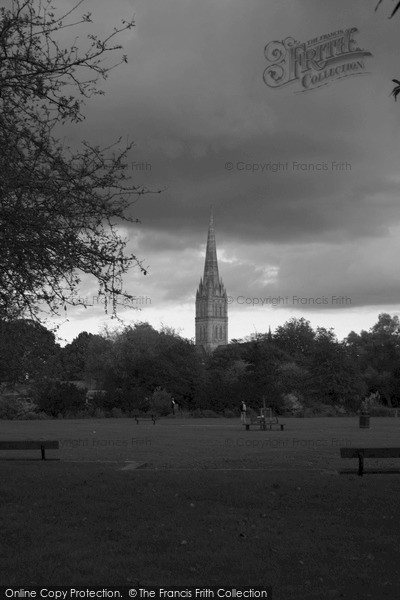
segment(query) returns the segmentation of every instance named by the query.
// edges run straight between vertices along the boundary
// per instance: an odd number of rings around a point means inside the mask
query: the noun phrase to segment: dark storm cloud
[[[192,0],[120,0],[114,4],[86,2],[103,27],[135,13],[136,27],[122,38],[129,63],[112,73],[106,84],[106,95],[91,102],[86,122],[68,133],[73,140],[88,138],[104,144],[122,135],[136,142],[129,158],[129,169],[134,181],[164,192],[143,197],[132,206],[132,214],[142,221],[128,229],[131,247],[151,268],[143,288],[165,303],[192,302],[202,270],[210,203],[214,208],[221,272],[229,291],[267,293],[346,293],[360,305],[392,303],[400,294],[400,282],[393,256],[398,255],[399,204],[400,108],[389,96],[392,78],[398,75],[399,22],[389,21],[386,14],[374,12],[375,2],[340,0],[334,3],[291,1],[274,2],[229,0],[196,2]],[[295,84],[279,89],[268,88],[261,79],[266,63],[263,52],[266,43],[292,36],[301,42],[348,27],[358,27],[357,43],[374,56],[365,58],[367,75],[345,79],[309,93],[298,93]],[[137,273],[127,278],[128,287],[139,285]],[[288,164],[277,171],[267,164]],[[348,165],[340,170],[331,165]]]

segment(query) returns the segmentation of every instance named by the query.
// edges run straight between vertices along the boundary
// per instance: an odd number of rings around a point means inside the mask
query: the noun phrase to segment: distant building
[[[227,297],[225,288],[219,276],[218,267],[215,236],[212,211],[211,213],[208,233],[204,272],[203,278],[201,278],[198,290],[196,294],[196,312],[195,325],[196,331],[195,340],[196,346],[203,347],[206,352],[211,352],[220,345],[227,345],[228,341],[228,330]]]

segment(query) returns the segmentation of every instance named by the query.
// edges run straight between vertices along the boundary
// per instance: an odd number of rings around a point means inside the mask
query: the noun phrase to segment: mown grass
[[[339,464],[338,449],[328,445],[319,447],[278,446],[280,432],[250,432],[247,438],[236,423],[207,423],[192,427],[167,422],[141,430],[153,443],[142,451],[116,448],[100,455],[117,461],[146,457],[151,468],[136,471],[122,470],[124,462],[104,463],[66,462],[81,457],[99,460],[99,448],[86,446],[65,449],[67,456],[61,462],[21,461],[0,461],[0,527],[3,542],[0,551],[1,584],[9,586],[48,585],[171,585],[194,586],[230,585],[273,586],[274,600],[342,598],[354,599],[381,598],[397,599],[400,591],[398,557],[400,535],[398,502],[400,487],[400,475],[339,476],[333,467]],[[396,436],[396,424],[376,423],[370,432],[360,432],[353,421],[327,419],[320,423],[291,421],[287,439],[320,441],[339,438],[341,432],[350,439],[386,443]],[[104,421],[103,439],[123,439],[132,424]],[[25,424],[25,436],[32,438],[45,430],[30,429],[32,422]],[[97,423],[85,424],[93,435],[99,435]],[[234,440],[252,440],[259,445],[239,445]],[[261,442],[267,440],[276,444],[261,448]],[[67,425],[73,429],[84,425],[76,423]],[[65,440],[71,434],[64,426]]]

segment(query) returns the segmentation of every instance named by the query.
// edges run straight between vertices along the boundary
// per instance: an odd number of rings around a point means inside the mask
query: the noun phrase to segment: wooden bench
[[[134,415],[134,419],[135,419],[137,424],[139,424],[139,421],[142,420],[152,420],[153,422],[153,424],[154,426],[159,417],[156,415],[152,415],[148,416],[144,415],[142,416],[138,415]]]
[[[276,426],[283,432],[285,424],[280,424],[277,418],[271,419],[266,419],[259,416],[257,417],[246,417],[244,424],[246,429],[246,430],[250,430],[251,425],[257,425],[261,431],[267,429],[272,430],[272,426]]]
[[[46,460],[45,453],[45,449],[59,449],[59,442],[57,441],[42,440],[38,441],[27,440],[25,441],[5,441],[0,441],[0,451],[5,450],[26,450],[41,449],[41,456],[42,460]]]
[[[272,430],[272,427],[276,426],[276,428],[283,432],[285,426],[286,425],[281,423],[275,422],[266,422],[264,426],[262,427],[265,431],[267,429]]]
[[[363,477],[364,469],[364,458],[400,458],[400,448],[340,448],[341,458],[358,458],[359,462],[358,469],[358,475]],[[380,473],[383,471],[367,471],[370,473]]]

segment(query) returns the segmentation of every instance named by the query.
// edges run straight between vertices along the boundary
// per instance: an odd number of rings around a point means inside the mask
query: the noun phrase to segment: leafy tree
[[[398,368],[400,361],[400,322],[397,316],[393,317],[386,313],[379,314],[377,323],[371,327],[370,332],[362,331],[359,336],[353,332],[348,336],[346,342],[352,357],[356,360],[362,373],[369,392],[374,392],[378,391],[386,404],[398,404],[400,400],[400,372]]]
[[[95,335],[87,332],[81,332],[71,343],[66,345],[62,350],[63,375],[66,380],[78,380],[85,379],[86,373],[86,363],[88,359],[90,344]]]
[[[276,345],[292,357],[305,357],[311,353],[315,337],[315,333],[310,324],[310,322],[303,318],[298,319],[292,318],[282,326],[277,327],[273,339]]]
[[[31,320],[21,320],[11,321],[0,321],[0,381],[7,382],[12,385],[18,383],[28,383],[34,380],[56,377],[60,372],[60,349],[55,340],[55,335],[40,324]]]
[[[298,365],[297,363],[292,361],[293,362],[284,362],[280,364],[279,371],[282,388],[284,394],[293,394],[298,397],[302,398],[308,393],[309,373],[307,369]]]
[[[240,392],[240,399],[243,399],[252,408],[256,410],[262,407],[263,397],[265,397],[267,405],[279,412],[283,406],[282,395],[283,391],[282,382],[280,375],[280,366],[284,360],[288,360],[286,352],[282,351],[279,346],[265,339],[260,338],[246,344],[243,359],[249,364],[244,374],[238,383],[237,387]]]
[[[122,48],[115,41],[120,33],[133,27],[133,21],[124,21],[103,40],[94,34],[88,34],[86,50],[76,39],[65,48],[60,45],[60,32],[68,28],[90,27],[91,14],[73,19],[82,0],[64,14],[57,15],[49,0],[13,0],[10,8],[0,7],[0,318],[10,318],[25,314],[38,319],[39,305],[45,305],[54,313],[67,304],[86,304],[77,295],[81,272],[94,277],[104,298],[106,307],[111,305],[115,313],[119,297],[132,298],[122,290],[122,277],[130,267],[137,266],[145,274],[145,269],[134,255],[125,253],[126,242],[116,228],[120,220],[137,222],[126,214],[132,198],[147,192],[144,188],[133,185],[126,174],[126,160],[131,144],[119,151],[117,143],[102,149],[85,141],[78,150],[73,150],[59,141],[60,125],[76,123],[83,119],[83,102],[95,94],[103,93],[97,85],[116,65],[107,63],[107,59]],[[118,64],[127,60],[123,55]]]
[[[378,321],[371,329],[371,333],[377,336],[381,336],[385,337],[390,336],[397,336],[400,341],[400,321],[398,315],[392,316],[386,313],[381,313],[378,317]]]
[[[366,387],[357,363],[353,361],[347,352],[344,344],[339,343],[332,329],[328,330],[318,326],[315,338],[313,354],[310,368],[312,392],[314,398],[325,404],[341,405],[356,411],[366,390]]]
[[[106,382],[113,379],[112,352],[113,344],[111,340],[99,335],[94,335],[89,341],[88,343],[84,366],[85,380],[95,380],[99,388],[102,390]]]
[[[193,398],[195,383],[200,364],[195,347],[178,335],[169,331],[157,331],[147,323],[139,323],[132,327],[127,327],[116,337],[113,347],[113,354],[112,363],[118,385],[123,389],[129,389],[133,387],[144,389],[151,393],[159,386],[175,397],[179,404],[190,404]]]

